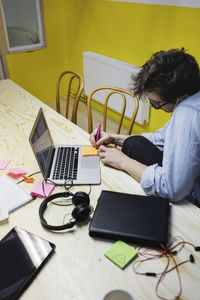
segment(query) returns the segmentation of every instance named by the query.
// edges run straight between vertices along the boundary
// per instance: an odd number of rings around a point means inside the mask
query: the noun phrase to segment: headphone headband
[[[83,192],[78,192],[73,195],[72,193],[68,192],[63,192],[61,193],[57,193],[50,196],[45,199],[41,204],[39,210],[39,215],[41,223],[45,228],[49,230],[58,231],[72,228],[77,222],[81,222],[87,219],[88,218],[90,213],[91,213],[91,209],[89,205],[89,195]],[[64,197],[70,197],[68,196],[72,196],[72,203],[76,206],[72,212],[73,221],[69,221],[71,222],[61,225],[56,226],[48,224],[45,218],[44,217],[44,213],[47,208],[47,204],[51,201],[57,198]]]

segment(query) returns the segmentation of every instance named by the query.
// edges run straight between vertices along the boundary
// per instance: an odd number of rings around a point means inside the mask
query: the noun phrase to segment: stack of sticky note
[[[38,182],[33,188],[30,193],[32,196],[35,195],[38,197],[42,198],[46,198],[47,197],[51,194],[55,187],[55,184],[47,183]]]
[[[16,178],[20,177],[25,174],[27,174],[27,171],[26,171],[20,167],[14,167],[16,168],[12,168],[8,169],[8,175],[14,178]]]
[[[97,156],[97,152],[98,150],[92,146],[84,146],[80,149],[82,149],[82,155],[85,156]]]
[[[122,269],[124,269],[133,259],[137,257],[138,253],[137,250],[122,241],[117,241],[110,249],[105,252],[105,256],[114,263]]]

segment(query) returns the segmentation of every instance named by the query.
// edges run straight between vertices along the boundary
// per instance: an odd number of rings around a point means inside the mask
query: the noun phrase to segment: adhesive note
[[[122,241],[117,241],[110,249],[106,251],[104,255],[110,260],[122,269],[129,264],[130,261],[137,256],[138,253],[137,250],[127,244]]]
[[[10,161],[11,160],[8,160],[0,159],[0,169],[2,170],[6,168]]]
[[[98,150],[92,146],[83,146],[82,149],[82,155],[85,156],[97,156],[97,152]]]
[[[54,184],[46,183],[45,183],[40,182],[36,184],[33,188],[30,193],[32,196],[35,195],[39,197],[40,198],[45,198],[49,196],[52,192],[54,190],[55,186]]]
[[[14,168],[8,169],[8,172],[11,174],[16,175],[20,175],[28,173],[20,167],[18,167]]]

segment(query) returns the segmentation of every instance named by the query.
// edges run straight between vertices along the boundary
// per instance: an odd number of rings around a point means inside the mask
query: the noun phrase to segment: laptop
[[[39,166],[43,176],[46,182],[53,182],[58,185],[72,184],[100,184],[101,181],[100,174],[99,156],[82,156],[81,145],[62,145],[54,146],[53,142],[42,108],[40,108],[29,137],[29,141]]]

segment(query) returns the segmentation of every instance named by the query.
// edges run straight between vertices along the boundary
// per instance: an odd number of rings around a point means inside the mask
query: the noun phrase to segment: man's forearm
[[[138,182],[140,183],[142,175],[145,170],[148,166],[145,165],[135,160],[130,158],[128,156],[124,159],[122,169],[128,173],[131,176]]]

